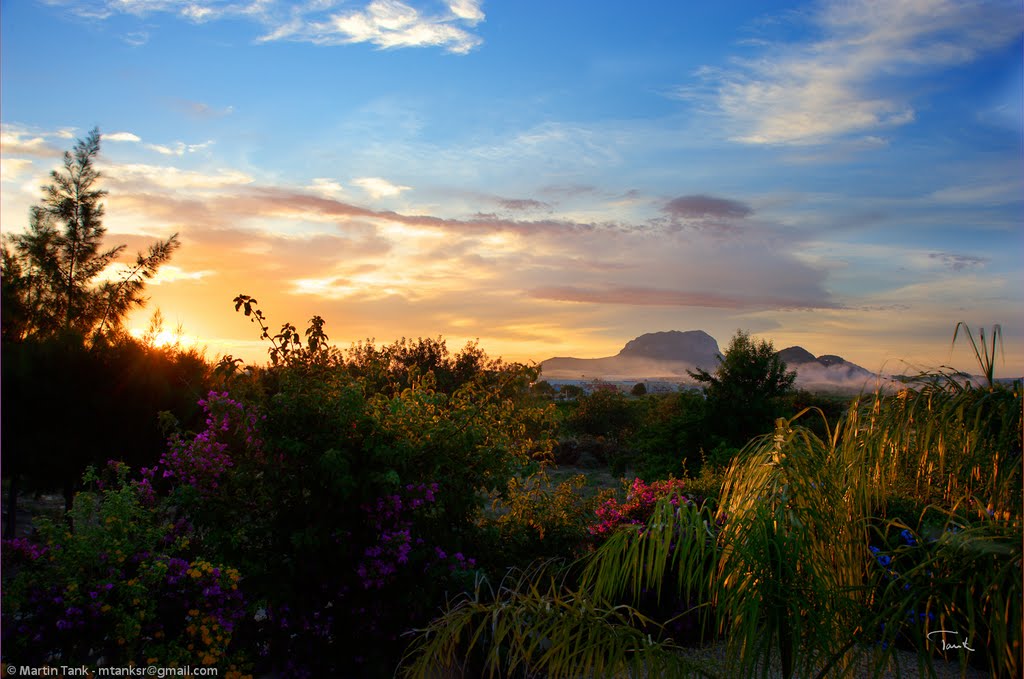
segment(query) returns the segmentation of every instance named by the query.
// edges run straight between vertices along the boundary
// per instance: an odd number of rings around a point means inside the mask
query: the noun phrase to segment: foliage
[[[574,400],[583,397],[586,393],[584,389],[578,385],[574,384],[565,384],[560,387],[559,391],[559,395],[565,398]]]
[[[91,348],[59,338],[16,343],[4,343],[2,380],[3,396],[2,422],[3,474],[14,486],[36,491],[64,490],[68,506],[86,465],[102,465],[113,453],[134,467],[154,465],[167,441],[156,416],[167,410],[189,426],[198,414],[196,401],[205,392],[210,370],[203,356],[194,350],[148,347],[131,338],[122,335]]]
[[[442,343],[414,346],[404,343],[380,350],[365,344],[363,360],[347,360],[327,346],[324,325],[315,317],[304,336],[287,323],[276,336],[253,298],[239,295],[234,304],[252,318],[270,344],[272,365],[249,373],[223,370],[228,391],[211,394],[204,404],[209,413],[204,429],[176,434],[161,466],[176,485],[174,499],[195,521],[205,551],[246,571],[248,589],[259,604],[260,620],[243,630],[251,645],[262,650],[259,666],[288,676],[304,674],[376,676],[389,671],[401,632],[428,619],[449,590],[461,590],[476,567],[477,548],[488,543],[478,521],[487,492],[507,493],[509,480],[550,455],[551,404],[539,404],[528,389],[535,376],[528,367],[498,362],[471,348],[453,358],[444,353]],[[419,349],[436,350],[431,369],[422,371],[411,358]],[[447,391],[437,387],[437,374],[448,380]]]
[[[234,303],[254,318],[272,349],[271,366],[241,371],[233,358],[225,360],[218,387],[199,401],[198,418],[178,423],[156,467],[146,465],[134,479],[120,463],[78,495],[66,524],[41,522],[39,540],[5,542],[4,651],[40,665],[70,658],[128,664],[204,662],[283,676],[388,676],[396,669],[418,678],[452,670],[471,676],[667,676],[710,672],[689,662],[682,649],[721,638],[729,645],[722,676],[833,676],[883,671],[897,647],[916,650],[922,674],[939,658],[980,662],[997,676],[1020,676],[1022,604],[1021,386],[961,384],[959,375],[927,374],[897,394],[875,394],[856,401],[835,430],[822,410],[807,410],[747,444],[724,469],[705,464],[698,479],[633,480],[620,496],[581,500],[582,475],[555,485],[543,470],[552,446],[554,404],[536,394],[534,369],[474,354],[449,356],[442,340],[364,348],[361,359],[331,349],[320,317],[302,334],[288,324],[275,336],[253,298],[242,295]],[[585,423],[599,425],[599,413],[628,412],[632,426],[618,430],[646,463],[686,459],[688,434],[706,420],[705,401],[695,394],[631,398],[609,393],[566,406]],[[965,637],[977,652],[970,655],[941,647]],[[548,561],[517,570],[535,557],[579,557],[576,562]],[[71,354],[53,349],[52,359],[61,370]],[[940,630],[954,630],[957,639],[937,639]]]
[[[484,658],[486,671],[518,667],[555,676],[573,674],[578,657],[610,674],[649,661],[673,676],[688,671],[680,664],[663,668],[664,650],[682,638],[672,622],[697,615],[698,640],[706,640],[709,620],[728,642],[726,676],[758,676],[775,667],[785,676],[852,676],[867,665],[875,677],[886,669],[898,643],[916,650],[921,673],[930,672],[937,655],[968,663],[969,652],[947,653],[935,635],[947,631],[987,648],[982,656],[990,672],[999,676],[1019,676],[1021,665],[1022,552],[1021,493],[1019,481],[1020,387],[976,389],[938,374],[895,396],[877,395],[851,407],[838,430],[824,425],[824,438],[797,421],[799,417],[824,417],[812,411],[776,423],[775,433],[755,438],[732,461],[716,508],[657,504],[647,524],[616,530],[595,552],[583,558],[581,576],[569,584],[538,571],[488,599],[477,593],[462,598],[419,634],[405,665],[408,676],[427,676],[426,657],[439,658],[442,666],[458,658]],[[899,521],[875,519],[902,474],[913,480],[903,491],[942,503],[914,530]],[[655,616],[639,612],[652,593],[663,605]],[[544,640],[571,646],[577,657],[547,651]],[[650,646],[631,645],[636,633],[652,633]],[[930,518],[944,511],[950,519],[936,529]],[[608,624],[604,611],[618,611],[617,624]],[[590,613],[565,610],[584,601]],[[578,631],[578,624],[592,625],[585,634]],[[669,654],[670,664],[684,659]]]
[[[438,671],[461,676],[500,677],[531,677],[539,673],[549,677],[616,676],[628,672],[628,676],[666,676],[661,673],[678,668],[680,661],[670,640],[656,640],[639,629],[652,622],[629,605],[611,605],[592,597],[586,591],[569,588],[548,563],[543,563],[525,571],[511,571],[493,590],[485,581],[477,581],[475,589],[447,607],[445,614],[420,631],[406,655],[401,670],[404,677],[433,677]],[[467,647],[478,652],[466,653]]]
[[[791,390],[797,374],[793,371],[787,371],[785,363],[778,357],[771,342],[766,340],[756,341],[751,339],[748,333],[738,330],[714,374],[701,369],[689,375],[704,385],[708,408],[710,433],[736,447],[742,447],[753,437],[770,431],[773,420],[784,415],[783,399]]]
[[[128,312],[143,305],[145,284],[171,256],[180,244],[176,234],[151,246],[146,254],[139,253],[134,264],[123,273],[118,281],[93,282],[123,253],[124,245],[100,251],[106,229],[102,224],[103,206],[100,202],[107,192],[95,187],[100,175],[94,164],[100,150],[100,133],[94,128],[85,139],[78,140],[72,152],[64,153],[62,169],[51,172],[49,184],[43,187],[44,196],[40,205],[31,208],[28,232],[5,237],[2,256],[4,290],[2,327],[4,341],[51,337],[64,331],[93,340],[111,328],[117,330]]]
[[[530,388],[532,393],[533,393],[540,398],[549,399],[553,399],[557,393],[555,388],[546,380],[541,380],[532,384]]]
[[[585,475],[578,474],[555,485],[544,469],[524,478],[511,477],[502,496],[496,496],[492,504],[492,516],[484,519],[484,528],[494,530],[490,544],[481,550],[492,567],[500,569],[512,564],[525,565],[538,558],[574,557],[586,551],[591,542],[587,526],[593,515],[594,501],[580,497],[586,481]]]
[[[886,522],[878,526],[873,534],[870,550],[875,559],[868,577],[875,601],[871,609],[876,614],[877,636],[884,651],[889,652],[900,646],[931,649],[931,654],[921,660],[929,666],[933,655],[956,661],[958,655],[945,648],[966,642],[971,649],[971,659],[1000,676],[1021,676],[1022,581],[1020,568],[1022,527],[1020,517],[978,508],[976,512],[944,511],[945,521],[940,525],[921,525],[916,531],[898,522]]]
[[[624,525],[643,526],[648,522],[659,500],[666,500],[674,507],[692,505],[692,501],[682,494],[684,480],[671,478],[663,481],[655,481],[649,485],[639,478],[635,478],[631,483],[624,478],[625,498],[621,503],[612,491],[606,491],[600,495],[595,512],[598,521],[589,526],[588,530],[593,536],[606,537]]]
[[[402,338],[389,345],[377,347],[372,339],[353,345],[346,354],[346,365],[348,372],[362,381],[369,393],[398,394],[414,385],[428,374],[432,375],[434,389],[450,395],[469,382],[490,376],[496,378],[490,383],[493,388],[511,388],[518,397],[537,378],[538,370],[521,364],[506,364],[500,359],[491,359],[475,342],[470,342],[461,350],[454,354],[449,351],[445,340],[440,337],[436,339],[425,338],[412,339]],[[516,371],[520,379],[510,382],[506,379],[511,371]]]
[[[999,324],[994,325],[991,334],[991,346],[986,345],[984,328],[979,329],[979,339],[977,343],[968,325],[962,321],[957,323],[952,340],[954,346],[962,328],[969,341],[976,360],[989,388],[994,388],[995,383],[994,378],[997,341],[1000,348],[1002,347],[1002,330]]]
[[[643,406],[641,402],[626,396],[616,389],[600,388],[591,393],[579,396],[574,403],[565,404],[567,409],[561,424],[563,431],[575,435],[577,448],[588,449],[599,461],[608,463],[613,473],[622,474],[630,464],[633,455],[627,443],[637,427]]]
[[[645,400],[640,422],[629,442],[630,447],[635,452],[635,470],[643,479],[651,480],[685,472],[698,473],[703,462],[700,456],[701,444],[704,435],[707,410],[705,399],[695,391],[683,391],[671,394],[648,396]]]
[[[41,666],[57,662],[92,665],[125,666],[219,665],[230,676],[239,674],[228,668],[242,657],[233,643],[235,631],[246,610],[238,571],[196,555],[196,537],[187,521],[174,521],[170,506],[156,502],[146,476],[131,481],[128,466],[112,462],[106,483],[89,471],[84,480],[100,489],[77,494],[71,513],[73,533],[65,525],[42,520],[37,524],[42,538],[37,544],[21,539],[4,542],[5,565],[16,569],[12,580],[5,582],[3,604],[4,653],[22,664]]]
[[[980,388],[959,382],[957,374],[937,373],[919,377],[895,395],[878,394],[857,403],[855,416],[861,428],[860,438],[868,449],[872,482],[883,488],[892,488],[924,504],[936,502],[949,507],[979,495],[1001,511],[1019,509],[1021,493],[1022,392],[1020,383]]]

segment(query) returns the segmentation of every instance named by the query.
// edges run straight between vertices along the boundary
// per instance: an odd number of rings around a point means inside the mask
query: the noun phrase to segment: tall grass
[[[989,372],[980,388],[947,371],[921,375],[895,394],[876,393],[855,402],[840,425],[821,439],[800,423],[813,412],[777,422],[774,433],[750,441],[728,468],[718,511],[661,504],[645,528],[624,528],[571,570],[571,579],[553,578],[550,564],[503,583],[493,596],[481,597],[481,588],[459,600],[415,638],[403,670],[407,677],[429,677],[438,666],[458,667],[467,657],[480,660],[474,671],[496,676],[542,672],[549,676],[681,676],[712,673],[692,667],[668,631],[671,621],[644,617],[637,606],[645,595],[676,601],[679,614],[699,617],[700,643],[724,636],[728,651],[721,677],[755,677],[777,672],[786,677],[881,675],[899,646],[916,651],[920,675],[932,676],[936,657],[966,662],[981,659],[994,676],[1021,677],[1022,597],[1021,384],[999,385]],[[909,500],[923,510],[909,523],[902,517],[883,518],[894,497]],[[976,352],[983,369],[992,365],[997,325],[991,353]],[[942,647],[966,639],[973,653]],[[902,530],[905,544],[894,548],[891,537]],[[868,550],[881,545],[883,557]]]

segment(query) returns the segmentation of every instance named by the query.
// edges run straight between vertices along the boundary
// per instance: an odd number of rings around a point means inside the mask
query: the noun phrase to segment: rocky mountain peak
[[[657,360],[686,361],[699,365],[714,364],[719,355],[719,346],[714,338],[702,330],[674,331],[647,333],[629,341],[617,355],[621,357],[633,357]]]

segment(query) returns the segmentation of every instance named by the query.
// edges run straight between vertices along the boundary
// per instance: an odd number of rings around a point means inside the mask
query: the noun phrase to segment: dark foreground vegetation
[[[61,211],[61,178],[90,179],[91,146],[83,141],[55,179],[56,197],[32,214],[37,228],[4,247],[3,475],[10,506],[3,547],[2,660],[22,666],[218,666],[221,676],[340,677],[467,677],[760,676],[770,661],[781,676],[861,676],[882,671],[897,648],[915,652],[923,676],[942,658],[1011,678],[1021,675],[1021,386],[993,380],[996,328],[991,351],[964,329],[986,376],[979,384],[942,371],[909,380],[902,390],[843,401],[797,392],[772,347],[738,332],[717,372],[698,374],[706,392],[653,395],[601,391],[558,402],[530,366],[493,359],[473,343],[453,354],[442,339],[403,340],[380,347],[370,340],[343,352],[330,345],[322,318],[275,332],[255,299],[239,294],[234,305],[268,343],[269,364],[249,367],[229,356],[209,365],[200,354],[133,340],[119,330],[126,293],[141,301],[142,286],[100,286],[70,273],[96,258],[66,244],[102,236],[97,203]],[[15,534],[18,494],[63,491],[68,511],[37,519],[30,536]],[[694,665],[687,648],[722,643],[728,649],[720,666]],[[170,255],[171,247],[139,256],[138,282]],[[597,488],[594,479],[623,476],[621,487]]]

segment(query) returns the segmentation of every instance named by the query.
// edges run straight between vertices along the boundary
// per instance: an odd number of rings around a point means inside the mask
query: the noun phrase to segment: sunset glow
[[[212,358],[227,353],[262,363],[267,357],[257,328],[231,306],[236,294],[253,295],[274,328],[322,315],[332,344],[444,336],[452,350],[475,338],[490,355],[537,363],[552,356],[606,357],[643,332],[704,329],[724,346],[739,327],[776,343],[841,356],[874,371],[945,365],[976,369],[967,346],[949,347],[958,320],[980,329],[1002,324],[1005,356],[997,375],[1024,375],[1024,59],[1024,14],[1018,1],[700,3],[458,2],[263,2],[116,0],[26,0],[2,5],[0,228],[21,232],[49,174],[76,138],[99,125],[108,243],[126,243],[125,262],[156,239],[178,232],[183,245],[147,288],[150,303],[129,320],[130,331],[141,337],[158,308],[168,328],[155,343],[194,342]]]

